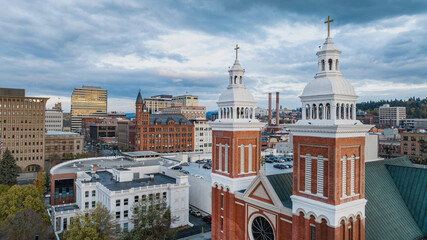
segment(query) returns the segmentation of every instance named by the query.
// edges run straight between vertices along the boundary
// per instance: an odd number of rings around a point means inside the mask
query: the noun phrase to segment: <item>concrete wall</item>
[[[190,174],[188,179],[190,184],[189,195],[189,204],[204,212],[210,214],[212,214],[212,189],[211,182],[207,181],[208,180],[201,179],[191,175]]]
[[[367,134],[365,140],[365,162],[376,160],[378,159],[378,144],[379,136],[375,134]]]

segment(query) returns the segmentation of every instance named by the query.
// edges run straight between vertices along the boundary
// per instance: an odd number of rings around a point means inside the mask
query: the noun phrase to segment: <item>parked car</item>
[[[191,212],[190,213],[195,216],[200,217],[201,215],[201,213],[197,210],[191,210]]]
[[[210,164],[205,164],[204,163],[203,168],[207,169],[211,169],[212,168]]]
[[[274,161],[270,159],[266,159],[265,162],[268,163],[274,163]]]
[[[190,163],[188,162],[184,162],[179,165],[183,166],[190,166]]]
[[[178,165],[179,166],[175,166],[170,169],[174,170],[181,170],[182,168],[182,167]]]
[[[180,170],[180,172],[181,172],[188,175],[190,173],[186,170]]]
[[[274,164],[273,167],[276,168],[281,169],[285,169],[285,165],[281,164]]]
[[[202,220],[209,224],[211,224],[212,218],[211,216],[205,216],[201,218],[203,219]]]

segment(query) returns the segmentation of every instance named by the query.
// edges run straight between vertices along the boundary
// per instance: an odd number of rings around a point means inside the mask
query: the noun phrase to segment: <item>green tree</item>
[[[172,218],[170,209],[164,201],[157,199],[151,199],[139,202],[133,205],[134,209],[132,219],[132,223],[134,224],[134,228],[129,232],[124,234],[124,239],[129,240],[137,240],[141,239],[152,240],[162,240],[166,238],[173,239],[176,237],[176,231],[170,228],[170,226],[173,222],[177,221],[177,218]]]
[[[22,187],[15,185],[0,195],[0,224],[4,222],[7,218],[14,217],[18,213],[26,209],[30,209],[39,214],[48,224],[49,220],[49,217],[46,212],[47,207],[46,206],[42,195],[34,185],[26,185]]]
[[[78,213],[72,220],[69,226],[67,231],[65,231],[63,236],[67,240],[102,240],[117,239],[116,228],[116,224],[114,221],[114,217],[110,214],[108,210],[103,204],[98,202],[95,208],[85,212],[86,213]]]
[[[9,185],[1,184],[0,185],[0,195],[8,191],[10,187]]]
[[[2,224],[0,228],[0,232],[3,240],[31,239],[35,239],[35,236],[39,236],[39,239],[44,239],[51,240],[55,239],[55,238],[51,229],[49,229],[49,225],[41,215],[31,209],[25,209],[6,219]]]
[[[16,162],[13,156],[7,148],[3,153],[2,159],[0,162],[0,184],[6,184],[10,186],[17,184],[17,179],[19,171],[19,168],[16,164]]]

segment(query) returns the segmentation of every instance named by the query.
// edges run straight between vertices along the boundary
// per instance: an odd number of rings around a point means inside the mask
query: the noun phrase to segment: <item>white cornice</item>
[[[220,186],[225,187],[223,188],[228,188],[231,193],[233,193],[240,190],[245,189],[251,184],[253,180],[256,176],[233,178],[228,177],[218,174],[212,173],[211,176],[212,182],[211,182],[213,187]]]
[[[286,125],[287,129],[295,136],[305,136],[322,137],[333,138],[356,137],[364,137],[369,130],[374,126],[372,125],[368,125],[358,124],[361,122],[357,121],[354,125],[337,125],[333,124],[329,125],[315,125],[315,121],[306,120],[302,120],[296,124],[292,124]],[[313,124],[309,124],[310,121]]]
[[[246,119],[238,120],[234,119],[218,119],[214,122],[207,123],[212,127],[212,130],[221,131],[260,131],[262,127],[266,126],[265,125],[264,123],[260,123],[258,120]]]
[[[358,215],[363,219],[365,216],[365,207],[367,200],[365,199],[361,199],[337,205],[333,205],[310,199],[295,195],[291,195],[292,203],[292,213],[295,215],[299,215],[299,212],[304,212],[305,217],[308,218],[313,214],[317,222],[321,222],[322,218],[326,219],[328,226],[335,227],[335,228],[340,226],[340,222],[343,220],[347,222],[350,217],[354,217],[354,218]]]

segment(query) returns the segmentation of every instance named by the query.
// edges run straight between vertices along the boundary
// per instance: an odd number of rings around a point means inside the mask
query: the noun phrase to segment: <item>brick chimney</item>
[[[272,106],[271,99],[272,95],[273,94],[269,93],[268,102],[269,100],[268,115],[268,125],[271,125],[272,113]]]

